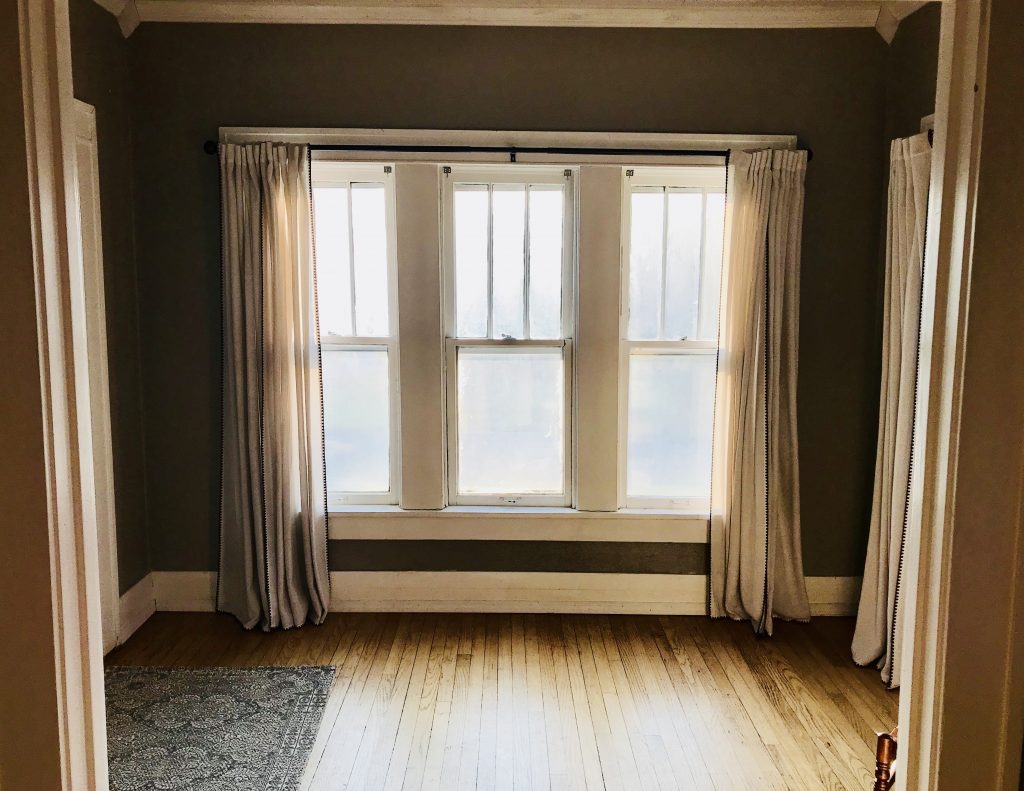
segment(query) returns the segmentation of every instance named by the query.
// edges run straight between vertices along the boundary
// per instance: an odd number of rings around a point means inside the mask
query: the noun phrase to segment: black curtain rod
[[[402,145],[324,144],[310,144],[310,150],[353,151],[396,153],[400,152],[413,153],[502,153],[509,154],[514,163],[518,154],[584,155],[633,156],[705,156],[728,157],[728,149],[659,149],[580,147],[527,147],[491,146]],[[208,139],[203,147],[206,154],[215,154],[219,148],[217,142]],[[808,149],[808,160],[813,159],[813,152]]]

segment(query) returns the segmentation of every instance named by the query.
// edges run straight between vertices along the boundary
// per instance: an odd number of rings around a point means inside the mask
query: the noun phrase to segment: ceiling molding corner
[[[901,22],[915,12],[928,4],[927,0],[901,0],[893,2],[884,2],[880,5],[875,27],[881,37],[885,40],[887,44],[891,44]]]
[[[887,45],[891,45],[900,24],[900,19],[896,14],[892,8],[893,3],[885,3],[880,6],[875,24],[875,29]]]
[[[135,30],[139,26],[141,19],[135,0],[125,0],[122,10],[117,14],[117,21],[122,33],[125,38],[128,38]]]
[[[96,4],[103,8],[115,17],[118,17],[126,4],[127,0],[94,0]]]

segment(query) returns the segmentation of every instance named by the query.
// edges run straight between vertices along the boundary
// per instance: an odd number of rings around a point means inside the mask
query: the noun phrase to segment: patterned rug
[[[191,668],[109,667],[106,672],[107,719],[110,791],[293,791],[298,785],[318,730],[335,672],[333,667]]]

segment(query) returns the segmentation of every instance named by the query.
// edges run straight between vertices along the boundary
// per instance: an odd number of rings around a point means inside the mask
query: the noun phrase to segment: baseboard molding
[[[706,576],[694,575],[516,572],[401,571],[397,572],[331,572],[331,612],[493,612],[700,615],[706,613]],[[153,580],[157,611],[213,611],[217,576],[212,572],[153,572]],[[860,583],[857,577],[807,577],[807,584],[812,616],[838,616],[855,614]]]
[[[179,572],[157,571],[153,575],[157,611],[186,612],[211,612],[215,610],[216,587],[217,576],[215,572]]]
[[[805,579],[810,607],[812,616],[850,616],[856,614],[858,605],[861,585],[861,577],[806,577]]]
[[[122,645],[134,634],[157,609],[153,578],[153,574],[148,574],[120,597],[119,602],[119,620],[117,640],[117,645]]]

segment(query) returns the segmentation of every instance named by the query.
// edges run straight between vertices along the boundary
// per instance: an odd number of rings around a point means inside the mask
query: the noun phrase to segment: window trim
[[[575,325],[576,243],[577,228],[576,211],[576,169],[550,166],[496,164],[479,166],[442,166],[439,170],[441,200],[442,278],[442,302],[444,345],[445,434],[445,480],[446,506],[479,505],[529,507],[571,507],[575,500],[575,368],[573,352]],[[563,197],[561,339],[531,339],[460,338],[456,334],[455,288],[454,192],[455,184],[539,184],[561,186]],[[535,494],[511,492],[495,495],[471,495],[458,491],[458,438],[457,361],[458,349],[474,347],[511,348],[561,348],[563,357],[563,491],[559,494]],[[529,315],[524,305],[524,317]]]
[[[387,350],[388,359],[389,427],[389,490],[385,492],[353,492],[328,490],[329,501],[343,506],[358,505],[398,505],[402,487],[401,389],[399,355],[399,333],[397,243],[396,200],[393,166],[386,163],[358,163],[314,159],[311,163],[311,183],[313,189],[321,185],[350,185],[354,183],[380,183],[384,185],[387,238],[388,336],[342,336],[321,334],[320,343],[323,351],[339,351],[375,348]],[[353,310],[353,331],[355,328],[355,314]],[[355,293],[350,296],[354,305]]]
[[[636,189],[668,189],[700,192],[725,191],[727,187],[725,167],[721,165],[695,165],[667,168],[624,168],[622,182],[619,336],[618,391],[619,412],[617,446],[617,474],[618,504],[620,509],[652,509],[677,511],[681,513],[706,513],[710,511],[710,496],[699,498],[688,497],[630,496],[627,490],[629,390],[631,356],[637,354],[718,355],[718,340],[688,340],[662,339],[632,340],[628,337],[629,317],[629,289],[631,238],[631,194]],[[702,239],[701,273],[704,268]]]

